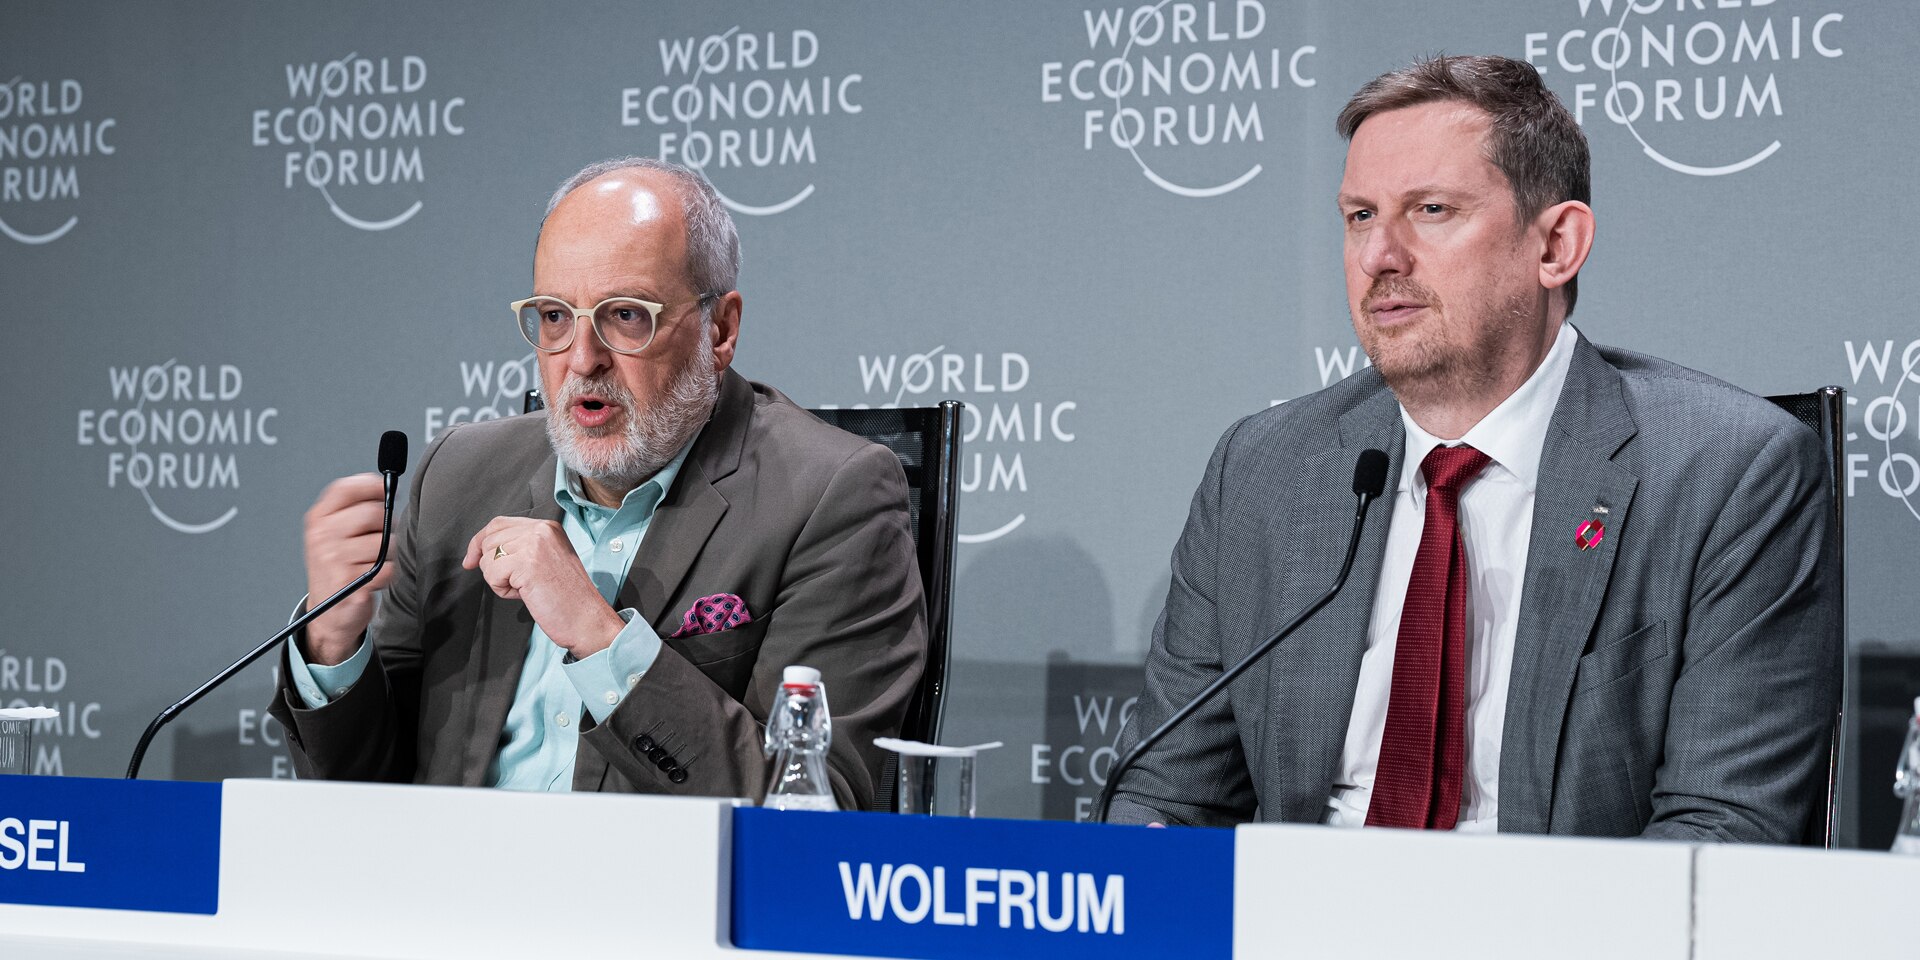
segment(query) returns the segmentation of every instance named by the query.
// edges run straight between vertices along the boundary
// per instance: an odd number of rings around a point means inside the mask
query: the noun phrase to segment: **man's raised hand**
[[[378,556],[384,513],[384,484],[378,473],[364,473],[338,479],[329,484],[304,516],[304,543],[309,605],[319,603],[365,572]],[[375,603],[374,590],[384,589],[393,576],[393,566],[386,566],[366,589],[356,592],[308,625],[302,652],[309,663],[324,666],[339,664],[351,656],[372,617]]]
[[[626,624],[596,589],[559,522],[523,517],[495,517],[471,539],[462,564],[467,569],[478,569],[498,597],[523,601],[537,624],[557,644],[581,660],[609,646]]]

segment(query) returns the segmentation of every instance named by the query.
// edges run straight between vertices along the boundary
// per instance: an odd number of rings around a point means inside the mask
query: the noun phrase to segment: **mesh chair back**
[[[924,673],[910,701],[900,737],[932,743],[938,741],[950,657],[949,635],[956,507],[959,487],[960,402],[947,400],[936,407],[876,409],[826,409],[810,411],[832,425],[888,447],[899,459],[907,480],[910,523],[927,606],[927,659]],[[889,755],[876,791],[876,810],[894,810],[897,784],[897,758]]]
[[[1845,614],[1844,540],[1845,460],[1842,448],[1845,435],[1845,391],[1837,386],[1827,386],[1808,393],[1773,396],[1768,399],[1818,433],[1830,475],[1829,502],[1829,523],[1833,546],[1831,557],[1839,598],[1841,633],[1840,671],[1843,681],[1840,711],[1836,715],[1830,741],[1825,805],[1808,824],[1804,840],[1807,845],[1831,847],[1841,798],[1842,772],[1840,765],[1845,709],[1853,684],[1847,673]]]

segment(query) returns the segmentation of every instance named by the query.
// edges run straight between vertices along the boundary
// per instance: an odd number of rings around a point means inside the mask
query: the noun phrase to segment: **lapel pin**
[[[1576,529],[1575,538],[1577,547],[1584,551],[1598,546],[1605,535],[1604,521],[1610,510],[1604,504],[1596,504],[1593,510],[1593,517],[1581,523]]]

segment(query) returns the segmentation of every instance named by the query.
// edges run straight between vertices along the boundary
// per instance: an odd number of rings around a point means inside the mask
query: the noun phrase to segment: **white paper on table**
[[[1002,747],[1004,742],[998,741],[968,746],[942,746],[893,738],[884,737],[873,740],[875,746],[908,756],[935,757],[972,757],[983,751]]]
[[[40,720],[56,718],[60,715],[57,710],[45,707],[16,708],[0,709],[0,721],[13,720]]]

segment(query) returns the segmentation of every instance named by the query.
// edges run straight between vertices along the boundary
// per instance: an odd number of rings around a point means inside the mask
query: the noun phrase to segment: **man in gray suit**
[[[555,193],[535,252],[533,297],[512,305],[525,338],[537,349],[547,412],[450,428],[421,458],[377,607],[366,592],[328,612],[288,645],[273,713],[284,726],[301,777],[580,790],[760,797],[767,784],[760,732],[785,666],[799,663],[822,670],[835,718],[828,773],[843,808],[871,806],[882,761],[871,740],[896,732],[924,662],[925,612],[908,526],[904,474],[890,451],[821,423],[777,391],[730,372],[741,319],[736,231],[721,201],[700,174],[660,161],[632,158],[589,166]],[[329,595],[372,562],[380,535],[380,478],[367,474],[333,482],[305,518],[310,597]]]
[[[1333,602],[1123,776],[1112,820],[1210,825],[1260,820],[1720,841],[1798,841],[1816,818],[1837,694],[1840,633],[1823,459],[1815,434],[1762,399],[1668,362],[1592,344],[1566,322],[1594,235],[1585,136],[1528,64],[1497,57],[1442,57],[1381,76],[1358,91],[1338,121],[1350,145],[1340,195],[1350,313],[1372,366],[1320,392],[1241,420],[1218,442],[1172,558],[1172,584],[1151,644],[1145,689],[1124,742],[1136,741],[1326,589],[1346,549],[1353,508],[1347,484],[1361,450],[1386,451],[1392,490],[1372,509],[1351,580]]]

